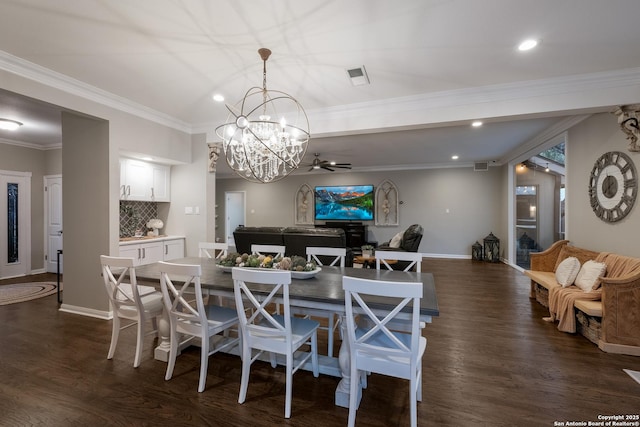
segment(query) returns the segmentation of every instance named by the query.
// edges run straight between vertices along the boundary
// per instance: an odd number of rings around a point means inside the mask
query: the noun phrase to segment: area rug
[[[5,305],[28,301],[47,296],[52,295],[56,293],[56,283],[52,282],[33,282],[31,283],[13,284],[0,286],[0,305]]]

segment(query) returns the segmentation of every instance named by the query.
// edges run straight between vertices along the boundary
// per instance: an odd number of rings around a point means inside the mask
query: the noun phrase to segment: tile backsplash
[[[125,201],[120,201],[120,237],[130,237],[135,235],[136,229],[140,229],[146,236],[147,230],[146,223],[151,219],[158,218],[157,202]]]

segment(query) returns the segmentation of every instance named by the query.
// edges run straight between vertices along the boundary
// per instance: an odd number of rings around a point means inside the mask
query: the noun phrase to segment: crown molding
[[[0,50],[0,69],[80,97],[114,109],[128,113],[189,134],[193,131],[190,124],[150,108],[65,75],[46,68]]]
[[[636,98],[640,84],[640,67],[619,70],[546,79],[516,82],[435,92],[331,107],[307,111],[310,121],[314,123],[314,137],[401,130],[432,126],[445,123],[451,124],[470,120],[569,111],[579,108],[566,95],[581,94],[580,108],[594,108],[609,105],[631,103],[622,97]],[[0,69],[4,70],[91,101],[188,133],[206,133],[211,136],[218,123],[214,122],[191,124],[168,115],[2,51],[0,51]],[[539,103],[533,107],[532,98]]]
[[[33,149],[43,151],[53,150],[63,148],[61,143],[44,146],[39,144],[21,141],[11,140],[0,138],[0,144],[17,146],[25,148]]]
[[[555,124],[509,152],[499,160],[499,164],[507,164],[510,162],[518,162],[522,160],[538,154],[544,150],[543,145],[550,144],[557,145],[563,138],[558,138],[574,126],[591,116],[590,113],[568,117]]]

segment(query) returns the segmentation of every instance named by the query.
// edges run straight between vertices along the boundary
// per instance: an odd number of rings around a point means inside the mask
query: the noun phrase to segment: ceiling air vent
[[[474,165],[474,171],[488,171],[488,162],[475,162]]]
[[[361,67],[347,70],[350,80],[353,86],[366,85],[370,83],[364,66]]]

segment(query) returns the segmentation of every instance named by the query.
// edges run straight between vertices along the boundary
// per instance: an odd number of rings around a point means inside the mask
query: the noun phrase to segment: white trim
[[[59,311],[74,314],[106,320],[109,320],[113,318],[113,311],[105,311],[86,308],[87,307],[74,306],[67,304],[61,304]]]
[[[453,259],[471,259],[471,255],[449,254],[444,254],[426,253],[422,253],[424,259],[425,258],[432,258]]]
[[[492,116],[513,116],[580,109],[601,108],[606,105],[632,103],[637,89],[640,84],[640,67],[619,70],[546,79],[534,80],[442,91],[345,105],[308,111],[309,118],[315,123],[315,137],[339,134],[370,132],[383,128],[388,130],[395,129],[399,130],[420,127],[435,123],[447,123],[478,118],[483,110],[486,115],[486,105],[494,105]],[[209,133],[213,136],[217,122],[191,124],[109,92],[0,50],[0,69],[124,112],[188,133]],[[594,94],[588,104],[583,98],[579,107],[565,94]],[[538,107],[531,107],[530,99],[538,100]],[[393,111],[393,120],[389,119],[389,111]],[[397,123],[393,126],[387,126],[388,123]],[[623,97],[630,97],[628,103]]]
[[[46,269],[42,268],[40,269],[32,270],[27,274],[33,275],[38,274],[42,274],[46,273]]]
[[[44,146],[40,144],[31,143],[27,142],[10,140],[2,138],[0,138],[0,144],[11,145],[15,146],[43,151],[58,149],[62,149],[62,144],[55,144]]]
[[[7,171],[9,170],[0,170],[0,175],[10,176],[25,177],[31,178],[32,176],[32,172],[9,171]]]

